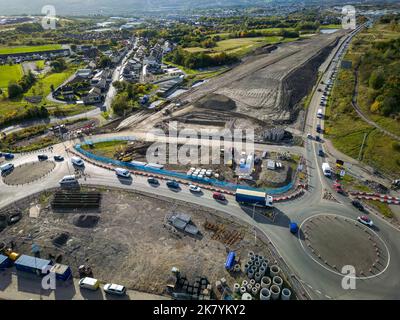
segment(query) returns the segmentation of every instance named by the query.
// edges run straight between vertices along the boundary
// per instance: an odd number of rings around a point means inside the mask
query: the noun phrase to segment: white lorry
[[[322,164],[322,170],[324,175],[328,177],[331,177],[331,168],[328,163],[326,163],[326,162]]]

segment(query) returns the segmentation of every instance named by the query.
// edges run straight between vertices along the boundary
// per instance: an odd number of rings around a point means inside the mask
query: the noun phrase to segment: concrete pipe
[[[253,287],[252,290],[252,292],[251,292],[253,296],[256,296],[258,293],[259,289],[255,287]]]
[[[254,252],[253,251],[249,251],[248,253],[248,257],[251,258],[253,255],[254,257]]]
[[[240,294],[243,294],[247,292],[247,289],[246,288],[242,286],[241,288],[240,286]]]
[[[250,260],[254,262],[257,261],[256,257],[254,255],[250,257]]]
[[[251,269],[249,269],[247,274],[250,279],[253,279],[255,274],[255,272]]]
[[[256,273],[258,269],[254,264],[251,268],[251,270],[255,273]]]
[[[276,300],[279,299],[281,289],[280,291],[280,288],[276,285],[271,285],[270,289],[271,295],[272,300]]]
[[[251,293],[251,291],[253,287],[251,284],[248,284],[246,287],[247,292]]]
[[[242,300],[252,300],[252,297],[250,293],[244,293],[242,296]]]
[[[244,269],[246,273],[247,273],[249,269],[249,265],[247,264],[245,264]]]
[[[240,284],[238,283],[234,283],[233,288],[235,293],[236,291],[236,293],[240,292]]]
[[[255,288],[260,289],[261,288],[261,284],[259,283],[255,283],[254,287],[257,287]]]
[[[254,267],[255,265],[258,269],[261,265],[262,264],[258,261],[255,261],[254,263]]]
[[[283,279],[279,276],[274,276],[272,280],[272,282],[273,284],[279,286],[277,287],[282,288],[283,283]]]
[[[241,270],[240,264],[236,264],[234,267],[234,271],[236,272],[240,272]]]
[[[260,291],[260,300],[270,300],[271,296],[270,290],[266,288],[262,288]]]
[[[259,256],[258,254],[255,254],[254,257],[257,261]]]
[[[284,288],[281,293],[281,300],[290,300],[291,294],[291,290],[287,289],[289,288]]]
[[[247,264],[249,267],[253,265],[255,263],[251,260],[248,260]]]
[[[248,281],[247,280],[243,280],[242,283],[242,287],[246,287],[248,283]]]
[[[264,257],[261,255],[259,255],[258,260],[261,264],[264,260]]]
[[[260,273],[262,277],[266,274],[266,268],[265,268],[261,266],[262,267],[260,267],[258,272]]]
[[[257,282],[253,279],[252,278],[249,282],[253,287],[256,283]]]
[[[280,268],[276,265],[272,265],[270,268],[270,276],[273,277],[279,275],[280,271],[281,271]]]
[[[261,287],[264,288],[269,288],[271,286],[271,282],[272,282],[270,277],[265,276],[261,278]]]
[[[268,268],[269,261],[268,260],[264,260],[261,265],[263,267],[266,269]]]
[[[254,278],[256,282],[260,282],[260,281],[262,277],[260,273],[258,272],[254,274]]]

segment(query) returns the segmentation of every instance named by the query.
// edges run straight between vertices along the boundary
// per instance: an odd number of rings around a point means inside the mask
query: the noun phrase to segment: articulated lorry
[[[264,207],[272,207],[273,205],[273,197],[269,195],[268,196],[265,192],[238,188],[237,187],[236,194],[236,201],[239,203],[243,204],[254,205]]]

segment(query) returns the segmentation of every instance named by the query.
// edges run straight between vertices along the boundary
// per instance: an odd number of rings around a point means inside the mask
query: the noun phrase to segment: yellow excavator
[[[20,254],[16,252],[12,249],[6,246],[5,243],[0,243],[0,253],[4,254],[6,256],[11,260],[14,262],[15,261],[20,257]]]

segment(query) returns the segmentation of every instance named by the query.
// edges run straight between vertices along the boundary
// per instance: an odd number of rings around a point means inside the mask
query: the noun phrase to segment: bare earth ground
[[[121,283],[129,288],[154,293],[163,293],[172,267],[177,267],[193,281],[196,276],[206,276],[212,284],[224,276],[232,287],[233,283],[245,277],[241,274],[237,280],[223,269],[228,249],[234,249],[241,258],[243,267],[249,250],[263,255],[273,262],[274,260],[267,245],[258,238],[255,245],[253,229],[233,221],[226,216],[222,219],[214,213],[189,204],[126,191],[98,189],[103,191],[102,203],[100,212],[89,214],[99,217],[99,221],[91,228],[77,227],[74,223],[82,212],[56,213],[46,204],[51,195],[40,197],[42,209],[38,218],[30,218],[25,207],[22,219],[16,224],[0,232],[1,238],[7,242],[14,240],[15,250],[21,253],[31,254],[31,243],[39,244],[42,258],[52,257],[72,267],[75,276],[77,276],[77,267],[85,263],[91,265],[95,277],[105,282]],[[164,226],[165,216],[173,212],[190,214],[195,225],[200,229],[201,237],[195,238],[181,233]],[[206,220],[210,222],[224,224],[225,230],[241,232],[243,239],[227,248],[221,241],[211,239],[213,232],[205,229],[204,224]]]
[[[26,163],[22,165],[17,167],[9,174],[3,178],[4,183],[11,185],[18,185],[32,182],[41,178],[46,175],[54,169],[55,163],[51,161],[40,161],[36,162]]]

